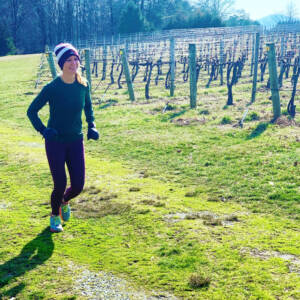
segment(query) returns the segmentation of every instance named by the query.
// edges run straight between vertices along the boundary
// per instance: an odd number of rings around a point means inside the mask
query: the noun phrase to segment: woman
[[[88,127],[87,138],[97,140],[99,135],[95,127],[94,118],[88,82],[80,76],[78,70],[80,63],[80,57],[77,50],[70,44],[63,43],[56,46],[54,50],[58,64],[62,71],[62,74],[46,85],[30,105],[28,109],[27,114],[33,126],[44,138],[47,157],[54,184],[54,188],[51,195],[51,204],[52,212],[50,218],[50,230],[53,232],[61,232],[63,229],[61,223],[61,218],[65,221],[69,220],[71,211],[69,201],[78,195],[83,189],[85,177],[85,163],[81,115],[84,110]],[[49,105],[49,118],[47,127],[44,125],[38,115],[39,110],[48,103]],[[66,190],[67,179],[65,168],[65,164],[67,165],[71,182],[70,187]]]

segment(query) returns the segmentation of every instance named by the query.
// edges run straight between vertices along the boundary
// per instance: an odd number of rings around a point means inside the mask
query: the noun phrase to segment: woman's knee
[[[52,193],[52,197],[50,198],[55,199],[62,199],[62,198],[64,194],[64,190],[60,190],[54,189]]]
[[[84,183],[79,183],[81,184],[77,184],[74,186],[72,186],[72,191],[73,189],[74,194],[78,195],[82,192],[84,187]]]
[[[84,180],[82,181],[76,181],[71,182],[71,186],[67,189],[64,195],[64,200],[67,201],[68,201],[73,198],[77,196],[82,192],[84,185]]]
[[[76,183],[72,183],[70,189],[72,191],[70,191],[73,197],[77,196],[78,195],[83,191],[84,186],[84,182],[78,182]]]

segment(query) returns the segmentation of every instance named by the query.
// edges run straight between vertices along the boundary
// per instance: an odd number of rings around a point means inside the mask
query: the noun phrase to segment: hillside
[[[273,15],[269,15],[258,20],[257,21],[262,25],[267,28],[275,27],[278,22],[283,22],[288,20],[287,16],[280,14],[271,14]]]

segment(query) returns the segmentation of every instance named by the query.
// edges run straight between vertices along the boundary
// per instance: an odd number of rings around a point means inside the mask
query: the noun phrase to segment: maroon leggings
[[[54,184],[54,188],[51,197],[52,215],[59,215],[59,209],[63,200],[66,202],[80,194],[84,186],[85,176],[85,165],[84,152],[83,139],[80,139],[73,142],[69,142],[45,141],[46,153]],[[66,191],[67,179],[65,165],[67,165],[70,177],[70,186]]]

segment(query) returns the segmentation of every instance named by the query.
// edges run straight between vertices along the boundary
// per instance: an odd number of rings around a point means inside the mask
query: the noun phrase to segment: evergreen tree
[[[9,36],[6,27],[2,24],[0,24],[0,56],[3,56],[9,54],[14,54],[16,51],[12,38]]]
[[[227,19],[225,23],[226,25],[231,27],[234,26],[242,26],[255,25],[259,25],[259,22],[251,20],[249,17],[249,16],[244,10],[240,10],[238,11],[237,11]]]
[[[142,15],[139,7],[132,1],[130,1],[126,6],[121,13],[119,28],[119,32],[122,33],[132,33],[136,32],[145,31],[146,27],[146,24]]]
[[[203,10],[197,10],[190,18],[189,23],[189,27],[192,28],[199,28],[214,27],[218,27],[223,26],[223,23],[220,17],[216,15],[213,15],[211,12]]]

